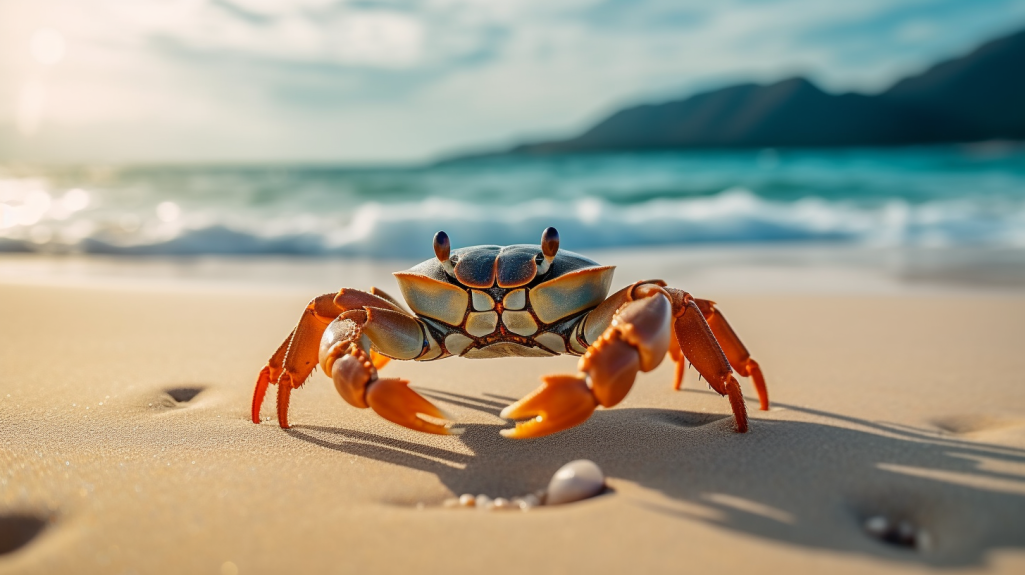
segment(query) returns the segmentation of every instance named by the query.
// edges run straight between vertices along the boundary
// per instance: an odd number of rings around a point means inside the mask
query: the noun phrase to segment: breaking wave
[[[926,159],[872,152],[867,158],[810,153],[768,166],[760,155],[672,156],[509,160],[502,164],[387,170],[178,168],[121,170],[106,174],[84,169],[28,173],[0,170],[0,251],[63,252],[142,255],[261,254],[332,255],[419,258],[431,256],[431,236],[440,229],[447,230],[455,245],[535,243],[546,226],[558,227],[565,248],[580,251],[612,247],[675,244],[794,242],[851,242],[874,245],[912,246],[985,245],[1025,248],[1025,163],[1017,156],[970,170],[951,162],[951,151],[925,151]]]

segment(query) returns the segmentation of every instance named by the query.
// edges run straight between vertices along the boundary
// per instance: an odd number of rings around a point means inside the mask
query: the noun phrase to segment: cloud
[[[975,43],[1025,24],[1024,0],[991,0],[984,11],[972,0],[867,0],[845,3],[798,0],[425,0],[413,1],[259,0],[0,0],[0,158],[65,160],[258,159],[416,160],[476,144],[496,144],[532,136],[573,132],[621,105],[683,96],[692,91],[742,79],[767,81],[803,73],[833,90],[875,90],[938,59],[970,49]],[[65,40],[61,62],[45,67],[32,57],[31,38],[39,29],[57,30]],[[25,88],[47,94],[33,110],[31,136],[13,129],[16,109],[26,109]]]

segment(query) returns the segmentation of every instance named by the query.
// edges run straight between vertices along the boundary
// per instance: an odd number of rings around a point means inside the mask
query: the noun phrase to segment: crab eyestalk
[[[433,244],[435,255],[442,264],[448,274],[454,274],[454,265],[451,261],[450,257],[451,247],[451,243],[448,234],[443,231],[439,231],[434,235]]]
[[[543,274],[547,272],[555,258],[558,251],[560,241],[558,231],[553,227],[549,227],[544,230],[541,240],[541,247],[544,258],[542,262],[538,265],[538,275]]]

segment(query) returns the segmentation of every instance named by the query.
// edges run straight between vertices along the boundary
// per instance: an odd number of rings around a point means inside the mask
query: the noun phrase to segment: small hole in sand
[[[46,520],[31,515],[15,514],[13,515],[0,515],[0,555],[10,553],[24,547],[41,533],[47,524]]]
[[[166,393],[175,401],[179,403],[184,403],[189,402],[205,389],[201,387],[177,387],[177,388],[166,389]]]
[[[866,533],[876,539],[893,546],[916,550],[928,550],[931,542],[928,533],[914,525],[911,521],[904,519],[897,520],[881,515],[875,515],[864,520],[863,527]]]

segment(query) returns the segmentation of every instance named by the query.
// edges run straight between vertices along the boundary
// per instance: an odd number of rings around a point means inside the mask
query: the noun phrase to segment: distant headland
[[[462,156],[453,160],[506,155],[538,155],[587,152],[681,149],[707,149],[894,146],[969,142],[989,140],[1025,140],[1025,30],[985,43],[967,55],[940,63],[922,73],[899,81],[879,95],[827,93],[805,78],[793,78],[766,85],[751,83],[735,85],[660,104],[646,104],[620,110],[574,138],[528,143],[503,151]]]

